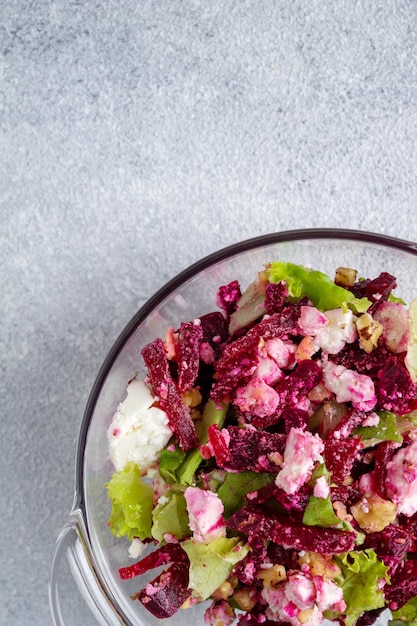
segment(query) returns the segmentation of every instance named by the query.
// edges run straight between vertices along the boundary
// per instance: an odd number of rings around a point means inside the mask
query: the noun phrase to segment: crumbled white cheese
[[[128,551],[130,557],[134,559],[136,559],[140,557],[144,551],[146,546],[146,544],[142,542],[140,538],[136,537],[132,540],[132,542]]]
[[[196,541],[207,543],[217,538],[226,536],[226,527],[223,518],[224,507],[222,502],[216,493],[195,487],[188,487],[184,492],[189,520],[189,526],[193,533],[193,537]]]
[[[322,459],[321,454],[324,448],[323,442],[319,436],[298,428],[292,428],[288,435],[286,445],[284,452],[284,462],[282,468],[278,474],[275,481],[276,485],[284,490],[287,494],[294,494],[311,476],[312,471],[316,462]]]
[[[168,415],[158,407],[152,406],[156,400],[144,382],[134,378],[128,386],[126,399],[119,405],[108,430],[109,456],[114,465],[116,470],[123,470],[128,463],[134,461],[143,472],[156,462],[160,453],[167,444],[173,433],[168,424]]]
[[[343,312],[341,308],[327,311],[324,314],[329,323],[321,329],[315,336],[314,341],[323,351],[329,354],[336,354],[342,350],[346,344],[354,341],[358,335],[355,320],[356,319],[351,310]]]
[[[330,391],[336,395],[337,403],[352,402],[353,407],[359,410],[369,411],[373,409],[376,403],[376,397],[374,383],[370,377],[327,360],[323,360],[322,365],[323,374],[325,387]]]

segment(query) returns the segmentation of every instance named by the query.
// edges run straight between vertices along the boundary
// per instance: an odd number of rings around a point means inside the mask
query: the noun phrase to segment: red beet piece
[[[225,429],[219,430],[216,424],[209,428],[209,441],[213,448],[218,466],[227,470],[240,471],[250,470],[256,472],[266,472],[277,474],[280,468],[272,459],[274,453],[284,454],[286,435],[266,432],[252,428],[240,428],[236,426],[230,426]]]
[[[417,595],[417,560],[408,560],[401,563],[391,577],[391,584],[384,587],[384,591],[385,597],[391,610],[396,610],[402,607],[410,600]]]
[[[292,428],[299,428],[303,430],[306,430],[309,424],[309,416],[308,412],[302,409],[294,408],[289,408],[283,413],[285,432],[288,434]]]
[[[282,312],[266,317],[261,321],[253,326],[246,334],[233,341],[226,346],[216,366],[217,380],[210,395],[216,403],[221,403],[227,395],[231,393],[238,385],[248,381],[258,363],[258,343],[261,338],[266,341],[273,338],[287,338],[290,333],[297,334],[298,307],[286,307]]]
[[[291,520],[279,514],[273,513],[257,507],[249,506],[243,508],[237,512],[227,521],[227,525],[234,530],[251,536],[261,536],[280,545],[285,548],[293,548],[299,550],[306,550],[323,554],[334,554],[349,551],[354,549],[355,533],[330,528],[312,527],[306,526],[299,522]]]
[[[367,535],[364,548],[374,548],[378,556],[390,569],[391,576],[403,560],[407,553],[415,550],[416,544],[414,537],[404,528],[396,524],[391,524],[379,532],[374,532]]]
[[[261,564],[267,561],[267,550],[266,543],[261,537],[250,537],[248,541],[251,551],[245,556],[243,560],[238,563],[233,572],[233,575],[237,577],[241,582],[247,585],[252,585],[256,580],[256,573],[260,568]]]
[[[199,442],[196,432],[195,427],[190,415],[190,411],[185,405],[169,370],[169,365],[162,340],[159,338],[146,346],[141,352],[148,370],[150,382],[153,390],[158,396],[161,408],[165,410],[168,416],[169,422],[172,429],[177,436],[182,449],[186,451],[199,446]]]
[[[130,579],[136,576],[141,575],[154,568],[171,563],[186,562],[188,557],[179,544],[168,544],[155,550],[139,561],[129,566],[118,569],[121,579]]]
[[[369,353],[365,352],[360,346],[359,342],[355,341],[345,346],[341,351],[333,355],[329,355],[329,360],[337,364],[343,365],[344,367],[358,371],[358,373],[365,374],[374,379],[382,368],[391,354],[386,347],[380,344]]]
[[[270,315],[280,312],[283,308],[285,303],[285,299],[289,296],[288,288],[285,282],[281,281],[280,283],[267,283],[265,287],[265,309],[267,314]]]
[[[337,441],[344,440],[350,437],[354,429],[360,425],[365,420],[367,416],[366,412],[350,408],[343,416],[333,431],[329,433],[328,438],[332,439],[336,439]]]
[[[396,278],[387,272],[383,272],[376,278],[371,280],[369,279],[357,282],[351,289],[355,296],[360,298],[365,296],[372,303],[368,310],[371,314],[377,308],[379,303],[387,300],[391,292],[396,286]]]
[[[387,497],[386,491],[387,463],[393,459],[395,453],[399,447],[398,443],[390,441],[382,441],[377,447],[375,451],[374,466],[372,473],[374,487],[378,495],[383,498]]]
[[[200,343],[203,337],[203,332],[200,323],[188,322],[190,323],[181,323],[178,333],[177,353],[178,369],[178,378],[177,382],[178,390],[183,393],[193,388],[199,372],[200,356]]]
[[[332,482],[343,483],[344,480],[350,473],[359,449],[360,449],[361,439],[358,437],[352,437],[347,439],[340,439],[330,438],[325,441],[324,454],[325,464],[332,477]]]
[[[174,564],[151,582],[137,595],[137,599],[141,602],[146,609],[158,618],[168,618],[174,615],[191,594],[191,592],[188,588],[189,580],[189,569],[182,564]]]
[[[391,355],[388,359],[378,374],[378,379],[376,383],[376,390],[379,406],[387,410],[401,415],[410,411],[410,403],[416,398],[416,387],[411,378],[407,369],[398,357]]]
[[[226,313],[228,317],[236,310],[238,302],[241,296],[241,289],[238,281],[234,280],[227,284],[228,285],[221,286],[218,290],[216,301],[220,308],[222,308]]]
[[[361,492],[357,489],[355,487],[343,485],[338,485],[336,486],[332,486],[330,492],[330,497],[332,502],[340,502],[346,505],[346,506],[350,506],[358,501],[361,497]]]
[[[226,320],[220,312],[216,311],[204,315],[200,317],[201,326],[203,334],[203,342],[208,343],[213,350],[216,358],[219,358],[223,349],[224,345],[228,338],[228,326]]]

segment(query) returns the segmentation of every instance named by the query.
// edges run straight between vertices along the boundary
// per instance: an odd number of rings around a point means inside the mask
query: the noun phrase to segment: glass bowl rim
[[[78,435],[75,470],[75,496],[73,509],[81,509],[85,518],[85,508],[83,483],[84,477],[84,453],[89,427],[99,395],[109,372],[124,345],[139,326],[157,305],[182,284],[200,272],[229,257],[262,246],[294,241],[324,239],[332,240],[341,239],[373,244],[404,251],[417,256],[417,243],[388,235],[352,229],[320,228],[296,229],[263,234],[229,245],[203,257],[175,275],[153,294],[138,310],[119,334],[106,356],[97,374],[86,403]]]

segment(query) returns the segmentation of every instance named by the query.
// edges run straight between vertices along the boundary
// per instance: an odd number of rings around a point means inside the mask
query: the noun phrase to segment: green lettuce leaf
[[[223,483],[219,488],[217,493],[224,505],[224,516],[226,519],[243,506],[247,494],[262,488],[273,481],[274,477],[269,474],[257,473],[249,471],[245,471],[238,473],[228,473]]]
[[[330,496],[326,498],[319,498],[313,495],[311,495],[307,503],[302,521],[305,525],[310,526],[333,527],[342,527],[342,522],[336,515],[334,511]]]
[[[391,625],[399,622],[407,624],[409,626],[417,626],[417,595],[408,602],[401,608],[397,610],[392,612],[392,618]]]
[[[176,472],[181,465],[185,458],[185,454],[179,447],[173,450],[164,449],[161,453],[159,461],[158,468],[159,473],[166,483],[173,484],[177,482],[178,480]]]
[[[167,534],[173,535],[176,539],[180,540],[191,534],[188,524],[188,516],[185,497],[182,492],[172,492],[167,495],[168,502],[157,505],[153,512],[153,518],[152,535],[156,540],[160,542],[164,541],[164,535]]]
[[[392,441],[402,443],[403,439],[398,429],[395,416],[393,413],[386,411],[379,411],[378,414],[380,418],[378,425],[374,426],[358,427],[354,429],[353,434],[360,436],[367,447],[371,447],[383,441]]]
[[[353,626],[357,620],[364,612],[383,607],[385,604],[383,591],[380,586],[381,579],[389,583],[388,568],[378,558],[373,548],[360,551],[353,551],[334,557],[341,570],[341,575],[334,581],[343,589],[343,596],[347,606],[344,619],[345,626]],[[336,616],[330,611],[325,613],[325,617],[332,619]]]
[[[249,546],[245,545],[237,538],[231,538],[221,537],[207,544],[197,542],[192,539],[182,542],[181,546],[188,555],[190,563],[189,586],[193,591],[193,595],[200,600],[204,600],[210,597],[215,590],[228,578],[236,564],[244,558],[250,550]]]
[[[127,465],[125,469],[114,473],[110,481],[106,484],[108,495],[112,502],[112,509],[108,524],[111,531],[117,537],[127,536],[130,541],[136,536],[143,540],[151,537],[153,498],[153,491],[151,486],[142,481],[140,470],[136,464],[132,462]]]
[[[290,296],[298,299],[306,295],[319,310],[324,311],[342,307],[345,311],[349,306],[355,313],[365,312],[371,304],[367,298],[357,298],[348,290],[335,284],[327,275],[322,272],[291,263],[275,261],[271,265],[268,271],[268,277],[271,283],[278,283],[284,280],[287,284]]]

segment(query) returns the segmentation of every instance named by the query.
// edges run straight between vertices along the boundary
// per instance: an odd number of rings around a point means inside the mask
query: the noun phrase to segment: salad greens
[[[122,470],[115,472],[107,485],[109,497],[112,501],[112,509],[109,521],[109,525],[114,535],[121,537],[125,535],[131,540],[135,537],[142,539],[151,538],[153,499],[153,491],[150,485],[142,481],[140,469],[135,463],[131,462]]]
[[[336,620],[342,626],[368,626],[388,607],[394,621],[417,626],[417,402],[416,384],[417,300],[409,306],[394,294],[396,278],[383,270],[379,276],[357,280],[353,268],[336,268],[335,280],[318,270],[275,260],[261,270],[243,293],[237,280],[220,287],[212,300],[221,308],[168,330],[164,339],[158,338],[141,350],[148,375],[119,407],[108,431],[110,458],[116,449],[119,468],[106,486],[112,505],[108,526],[113,535],[142,542],[143,558],[119,569],[120,578],[129,580],[159,567],[154,579],[132,596],[157,618],[170,618],[180,609],[207,601],[206,626],[251,626],[277,623],[292,626],[319,626],[323,619]],[[149,461],[148,447],[155,451],[154,461]]]

